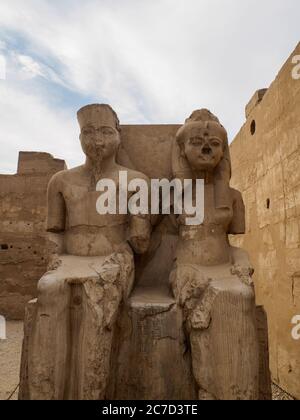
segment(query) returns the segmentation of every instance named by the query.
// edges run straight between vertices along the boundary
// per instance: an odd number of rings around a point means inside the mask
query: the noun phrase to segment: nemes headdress
[[[100,121],[105,125],[112,127],[120,131],[120,123],[116,112],[112,109],[110,105],[104,104],[92,104],[84,107],[79,110],[77,114],[78,121],[81,129],[89,124],[97,123]]]
[[[212,113],[207,109],[202,109],[194,111],[188,119],[186,119],[185,123],[194,122],[200,122],[198,121],[207,122],[215,122],[221,125],[219,119]]]
[[[200,122],[206,126],[208,129],[209,125],[217,125],[223,129],[226,139],[226,141],[224,145],[224,150],[226,153],[226,147],[228,150],[228,144],[227,133],[225,129],[221,124],[218,118],[208,110],[206,109],[201,109],[193,112],[190,117],[185,120],[185,124],[181,127],[177,133],[176,137],[178,144],[182,144],[186,128],[194,124],[196,124]]]

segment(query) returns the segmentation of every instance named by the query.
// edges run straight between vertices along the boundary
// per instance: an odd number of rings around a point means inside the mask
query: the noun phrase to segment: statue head
[[[207,110],[203,110],[195,111],[178,132],[176,138],[182,156],[187,162],[191,169],[197,172],[200,171],[204,171],[213,172],[220,163],[224,156],[225,149],[228,143],[226,131],[217,118]]]
[[[230,207],[229,190],[229,186],[231,175],[231,164],[227,133],[216,116],[206,109],[195,110],[190,117],[186,120],[184,125],[179,130],[174,141],[172,156],[172,166],[173,176],[180,179],[191,179],[200,172],[207,172],[211,173],[215,187],[215,200],[216,208]]]
[[[116,113],[109,105],[103,104],[94,104],[83,107],[79,110],[77,115],[79,124],[81,129],[80,139],[83,151],[88,158],[93,162],[98,163],[111,157],[116,155],[120,142],[120,131],[119,120]]]

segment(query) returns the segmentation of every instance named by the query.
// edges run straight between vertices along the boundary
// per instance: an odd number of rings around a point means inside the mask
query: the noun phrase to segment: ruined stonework
[[[99,195],[95,188],[100,179],[109,179],[120,190],[119,173],[125,171],[129,180],[138,178],[147,179],[143,174],[120,165],[116,161],[116,156],[120,143],[120,129],[118,117],[109,105],[94,104],[80,109],[77,116],[81,131],[80,140],[86,159],[84,164],[70,170],[61,171],[52,178],[48,186],[47,215],[47,230],[52,242],[56,244],[56,254],[46,273],[42,276],[38,283],[37,299],[29,304],[25,320],[25,336],[23,351],[20,392],[20,398],[53,400],[104,399],[107,394],[108,383],[112,375],[110,361],[119,313],[132,291],[134,279],[134,252],[138,254],[147,251],[151,234],[150,216],[141,214],[133,215],[120,212],[113,214],[101,214],[95,210]]]
[[[46,193],[49,180],[57,172],[65,169],[65,162],[59,159],[55,159],[48,153],[20,152],[19,157],[18,170],[16,175],[0,175],[0,314],[10,319],[23,319],[25,306],[29,300],[36,296],[36,288],[37,282],[47,267],[48,249],[46,245],[45,230],[46,208]]]
[[[300,314],[300,80],[292,77],[295,65],[292,61],[293,56],[300,55],[300,43],[267,91],[263,90],[255,94],[246,110],[247,120],[230,147],[233,171],[232,186],[242,192],[246,207],[246,235],[234,238],[233,243],[246,249],[250,254],[255,271],[254,278],[257,303],[263,305],[267,313],[269,330],[270,363],[273,380],[283,389],[296,398],[300,399],[300,342],[293,339],[291,333],[293,326],[291,322],[293,317]]]
[[[191,179],[195,185],[197,179],[204,179],[204,222],[191,227],[187,221],[187,214],[178,215],[176,221],[179,236],[173,268],[170,278],[174,295],[183,314],[185,330],[191,347],[193,373],[197,384],[199,399],[228,400],[257,400],[259,396],[259,353],[256,317],[255,297],[252,279],[253,270],[247,254],[242,249],[231,247],[228,242],[228,234],[243,234],[245,229],[244,206],[240,193],[229,186],[231,175],[231,165],[227,133],[216,116],[204,109],[194,112],[178,132],[174,143],[172,163],[174,176],[181,179]]]
[[[56,255],[39,281],[37,299],[31,301],[26,308],[25,328],[19,399],[158,399],[163,400],[186,399],[269,399],[267,347],[264,322],[257,311],[251,277],[253,272],[247,254],[240,249],[231,247],[228,242],[228,233],[238,234],[244,232],[244,209],[241,195],[229,186],[231,170],[227,134],[216,118],[208,110],[195,111],[184,126],[124,127],[121,132],[117,116],[108,105],[90,105],[79,110],[80,138],[86,161],[82,166],[56,174],[49,183],[47,228],[52,242],[56,244]],[[108,178],[118,184],[119,171],[126,171],[129,179],[172,178],[187,175],[186,169],[193,180],[197,177],[205,180],[205,217],[203,225],[191,227],[186,224],[186,215],[157,216],[124,214],[102,215],[96,212],[96,203],[99,193],[95,190],[98,179]]]

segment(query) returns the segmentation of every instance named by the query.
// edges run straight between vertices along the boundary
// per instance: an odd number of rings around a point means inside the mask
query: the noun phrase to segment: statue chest
[[[216,225],[222,228],[226,231],[232,220],[233,216],[233,209],[231,205],[229,208],[218,209],[216,208],[215,191],[214,185],[210,184],[205,186],[204,195],[204,221],[203,225]]]
[[[215,190],[212,184],[205,185],[204,194],[204,220],[202,224],[197,226],[188,226],[186,222],[186,213],[178,218],[179,225],[187,232],[192,231],[194,236],[195,231],[199,231],[199,234],[202,238],[202,232],[207,232],[208,237],[211,229],[215,232],[227,232],[228,226],[230,225],[233,218],[233,209],[232,204],[230,207],[218,209],[216,208],[215,199]],[[196,206],[196,201],[193,200],[193,206]]]
[[[118,205],[115,214],[100,214],[97,208],[97,202],[101,193],[97,191],[90,190],[88,185],[81,184],[73,186],[68,186],[63,193],[65,201],[67,213],[68,225],[69,228],[83,225],[89,226],[102,227],[113,226],[126,224],[128,220],[128,215],[122,215],[118,213]]]

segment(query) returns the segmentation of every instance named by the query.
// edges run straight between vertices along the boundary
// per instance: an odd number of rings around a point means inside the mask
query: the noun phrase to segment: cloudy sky
[[[76,112],[83,105],[96,102],[110,103],[118,113],[122,123],[181,123],[196,108],[207,107],[217,114],[227,128],[232,139],[244,122],[244,107],[256,89],[268,86],[299,41],[300,0],[79,0],[0,0],[0,173],[12,173],[16,171],[18,150],[47,151],[60,158],[65,158],[69,167],[80,164],[83,158],[79,145]]]

